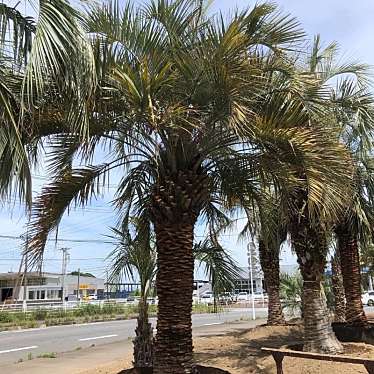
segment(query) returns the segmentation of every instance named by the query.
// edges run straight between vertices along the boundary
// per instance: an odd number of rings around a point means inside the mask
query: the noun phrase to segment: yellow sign
[[[89,287],[89,285],[87,284],[80,284],[79,288],[82,289],[88,289]]]

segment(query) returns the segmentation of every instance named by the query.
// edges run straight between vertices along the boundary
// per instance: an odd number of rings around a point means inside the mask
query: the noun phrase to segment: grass
[[[41,325],[51,326],[58,325],[67,325],[71,324],[120,319],[132,319],[137,317],[137,305],[110,304],[98,305],[87,304],[75,309],[68,310],[60,309],[51,310],[45,309],[39,309],[28,313],[18,312],[12,312],[0,311],[0,331],[15,328],[13,327],[28,328],[38,327]],[[214,313],[214,307],[211,305],[201,304],[193,305],[193,313]],[[157,305],[149,305],[149,315],[154,317],[157,313]],[[218,305],[218,312],[222,312],[223,308]]]
[[[43,353],[37,356],[39,358],[56,358],[57,356],[58,355],[54,352],[51,352],[47,353]]]

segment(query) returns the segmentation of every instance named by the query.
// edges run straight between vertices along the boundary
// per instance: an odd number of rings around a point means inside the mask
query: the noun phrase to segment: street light
[[[252,259],[252,252],[253,254],[256,248],[254,243],[253,242],[249,242],[251,243],[248,243],[247,251],[248,259],[249,270],[250,280],[251,293],[252,307],[252,319],[254,320],[256,319],[255,310],[254,300],[253,293],[254,295],[253,282],[253,278]]]

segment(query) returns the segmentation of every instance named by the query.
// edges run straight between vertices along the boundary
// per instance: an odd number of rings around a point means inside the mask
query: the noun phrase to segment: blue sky
[[[344,58],[358,59],[374,66],[374,25],[372,18],[374,11],[374,2],[370,0],[357,0],[353,2],[349,0],[280,0],[276,2],[284,13],[289,13],[298,18],[306,32],[311,36],[319,33],[326,44],[335,40],[340,44]],[[112,197],[118,176],[113,176],[110,187],[104,198],[100,198],[85,210],[73,210],[69,216],[65,216],[62,222],[59,233],[60,238],[79,240],[109,240],[104,236],[110,233],[108,227],[115,224],[115,215],[109,204]],[[70,248],[71,258],[68,269],[73,270],[79,267],[84,271],[89,271],[100,276],[105,274],[106,265],[104,259],[113,247],[109,244],[97,242],[93,243],[59,242],[57,248],[64,246]],[[24,232],[24,212],[16,203],[12,205],[7,204],[3,206],[0,212],[0,235],[10,235],[18,236]],[[0,272],[13,270],[18,271],[20,253],[20,240],[6,239],[0,237]],[[223,237],[223,244],[229,249],[240,264],[246,265],[246,256],[245,243],[237,243],[235,230],[231,235]],[[60,271],[61,265],[61,254],[56,249],[55,244],[51,241],[47,246],[45,269],[49,271]],[[216,0],[213,4],[211,11],[221,10],[225,13],[236,7],[242,8],[253,5],[255,1],[239,0]],[[34,174],[36,175],[33,188],[36,193],[46,180],[42,166]],[[283,263],[294,263],[295,261],[287,247],[282,255]],[[196,231],[197,235],[203,235],[204,227],[197,227]],[[14,5],[15,1],[8,1],[4,2]],[[237,232],[242,228],[239,222]]]

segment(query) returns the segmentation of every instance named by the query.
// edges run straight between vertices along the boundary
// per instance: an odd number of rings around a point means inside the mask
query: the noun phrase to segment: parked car
[[[225,305],[234,303],[236,299],[235,299],[234,295],[228,292],[225,292],[221,294],[218,299],[219,303]]]
[[[364,305],[373,306],[374,306],[374,291],[369,291],[363,294],[362,295],[362,302]]]
[[[200,302],[204,304],[213,305],[214,303],[214,296],[212,292],[207,292],[200,296]]]
[[[239,292],[237,296],[237,300],[238,302],[243,301],[247,301],[249,300],[249,296],[247,292],[242,292],[244,291],[240,292]]]

